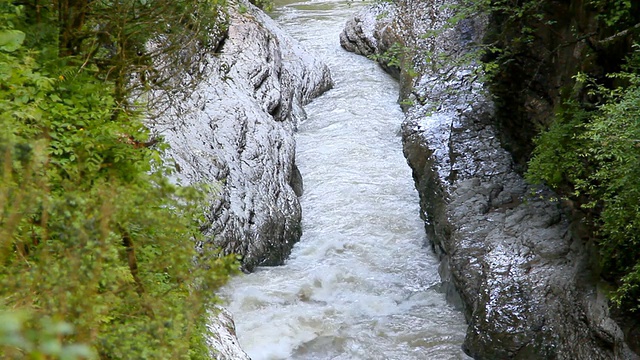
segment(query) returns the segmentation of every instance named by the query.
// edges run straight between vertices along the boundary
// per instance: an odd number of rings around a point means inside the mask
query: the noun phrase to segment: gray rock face
[[[469,326],[463,349],[475,359],[633,359],[638,357],[626,347],[622,331],[609,316],[607,299],[591,272],[591,249],[575,233],[573,227],[549,191],[530,187],[514,170],[510,154],[501,148],[493,122],[493,104],[483,95],[482,86],[476,80],[474,64],[456,66],[426,61],[427,53],[442,52],[453,54],[449,64],[464,52],[464,46],[480,38],[485,25],[482,19],[468,20],[429,39],[421,36],[441,26],[450,14],[441,9],[442,1],[400,1],[360,13],[348,24],[343,37],[352,50],[367,55],[385,52],[375,45],[391,41],[379,38],[391,30],[396,32],[389,38],[400,39],[417,75],[402,77],[406,96],[414,103],[407,108],[403,129],[404,150],[420,194],[424,220],[434,250],[441,259],[441,275],[450,299],[462,304]]]
[[[268,16],[247,2],[243,2],[243,13],[236,11],[237,5],[231,5],[230,24],[225,38],[220,42],[220,54],[209,54],[207,58],[208,77],[188,98],[171,101],[172,105],[163,116],[151,121],[152,130],[164,137],[171,147],[165,155],[176,160],[175,181],[185,184],[203,183],[217,184],[211,192],[210,210],[206,215],[204,230],[208,239],[222,248],[225,254],[234,253],[241,256],[244,271],[251,271],[256,265],[274,265],[281,264],[301,235],[301,211],[296,192],[301,193],[301,178],[295,164],[295,144],[293,135],[297,122],[305,116],[302,105],[329,88],[331,80],[328,68],[307,52],[294,40],[282,32]]]
[[[235,325],[230,313],[225,309],[221,307],[217,307],[213,309],[214,315],[208,325],[208,329],[212,335],[208,340],[208,344],[212,351],[212,357],[217,360],[250,360],[250,358],[240,347],[236,334]]]
[[[401,48],[395,48],[395,52],[386,57],[384,54],[391,50],[393,46],[398,44],[405,45],[405,42],[397,28],[396,24],[390,21],[398,16],[396,12],[398,8],[387,3],[382,3],[370,8],[368,12],[357,13],[348,22],[340,36],[340,43],[343,48],[354,53],[366,56],[373,55],[383,55],[377,59],[379,63],[386,71],[397,79],[399,79],[401,73],[399,67],[393,61],[390,65],[390,57],[402,57],[402,53]]]

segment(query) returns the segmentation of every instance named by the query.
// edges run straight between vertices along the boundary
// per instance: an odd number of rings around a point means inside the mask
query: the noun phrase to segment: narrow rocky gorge
[[[462,66],[435,66],[426,55],[440,52],[462,56],[464,45],[481,39],[488,24],[486,19],[469,19],[435,37],[422,36],[442,26],[450,15],[441,1],[400,1],[380,4],[358,13],[347,25],[340,39],[344,48],[360,54],[376,56],[386,70],[401,81],[400,95],[406,114],[402,129],[405,156],[413,170],[427,232],[440,262],[440,273],[448,299],[462,307],[469,325],[464,345],[465,352],[476,359],[638,359],[625,342],[624,333],[609,315],[608,300],[592,270],[593,249],[578,236],[570,220],[548,190],[529,186],[517,172],[510,153],[501,147],[501,135],[495,125],[495,107],[475,77],[473,62]],[[328,68],[281,31],[268,16],[243,0],[232,7],[229,29],[220,44],[220,53],[209,56],[210,78],[172,112],[182,114],[178,123],[159,118],[152,122],[152,130],[164,136],[171,147],[166,156],[176,159],[175,180],[184,184],[217,183],[203,230],[226,253],[240,254],[244,271],[252,271],[256,266],[282,264],[301,235],[301,211],[298,197],[302,192],[302,180],[296,165],[294,131],[305,113],[301,106],[332,86]],[[210,342],[220,359],[248,359],[239,347],[230,316],[223,310],[213,317],[211,327],[217,335]]]
[[[402,131],[405,155],[412,169],[416,186],[420,194],[423,217],[434,250],[441,260],[440,272],[450,299],[463,307],[469,325],[463,349],[475,359],[634,359],[639,358],[626,345],[623,331],[609,315],[608,300],[593,271],[593,251],[576,232],[570,220],[548,190],[532,187],[516,172],[511,154],[501,147],[500,135],[495,126],[494,108],[474,74],[474,63],[466,62],[463,66],[427,61],[431,53],[453,54],[453,60],[463,55],[465,44],[481,41],[488,22],[481,18],[464,20],[454,28],[430,37],[423,36],[443,26],[451,14],[442,1],[400,1],[373,6],[357,14],[350,20],[341,36],[341,43],[345,49],[369,56],[375,56],[401,80],[401,98],[405,104],[406,115]],[[390,67],[390,53],[395,57]]]

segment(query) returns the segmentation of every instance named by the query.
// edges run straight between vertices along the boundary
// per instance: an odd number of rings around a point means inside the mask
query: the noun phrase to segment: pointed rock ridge
[[[626,344],[622,331],[610,317],[606,297],[592,273],[592,251],[576,233],[557,202],[549,201],[554,195],[547,190],[530,186],[514,170],[511,155],[501,147],[493,116],[493,104],[484,94],[483,87],[475,78],[473,64],[436,66],[426,60],[434,51],[460,55],[465,44],[482,39],[486,23],[482,18],[463,21],[455,28],[431,37],[422,36],[440,27],[450,15],[443,1],[401,0],[364,10],[348,23],[343,36],[345,48],[367,55],[377,55],[378,61],[384,61],[385,49],[376,45],[398,40],[407,63],[402,67],[401,82],[404,93],[400,99],[410,101],[402,128],[405,155],[412,168],[431,245],[441,261],[440,272],[449,298],[463,307],[469,325],[463,349],[475,359],[637,359]]]
[[[156,119],[149,120],[152,131],[164,137],[170,146],[165,156],[175,159],[176,165],[175,181],[184,184],[204,183],[214,185],[209,208],[203,228],[208,240],[221,247],[225,254],[238,254],[242,259],[243,271],[251,271],[258,265],[281,265],[301,235],[301,210],[296,191],[301,194],[301,177],[295,165],[295,147],[294,132],[298,122],[306,116],[302,106],[331,87],[332,83],[328,68],[276,25],[272,19],[248,2],[241,1],[230,5],[229,26],[216,54],[207,54],[205,64],[208,77],[184,99],[171,99],[169,109]],[[172,94],[159,94],[170,98]]]

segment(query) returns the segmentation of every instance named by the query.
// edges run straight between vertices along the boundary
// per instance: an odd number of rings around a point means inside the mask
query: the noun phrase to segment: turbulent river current
[[[438,264],[427,243],[410,169],[403,156],[399,131],[403,116],[397,102],[398,85],[372,61],[340,49],[338,36],[348,18],[361,4],[347,1],[320,1],[294,2],[279,1],[273,15],[282,27],[319,56],[330,66],[335,86],[306,107],[308,118],[299,125],[296,160],[304,179],[304,194],[301,198],[303,213],[303,237],[284,266],[258,268],[255,273],[236,277],[223,291],[222,295],[235,319],[240,344],[253,360],[270,359],[467,359],[461,348],[466,327],[462,314],[451,307],[437,290],[440,281],[437,271]]]

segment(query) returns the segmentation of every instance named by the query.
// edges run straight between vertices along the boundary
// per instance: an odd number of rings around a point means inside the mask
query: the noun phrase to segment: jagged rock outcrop
[[[404,41],[398,28],[399,25],[389,20],[396,18],[396,7],[382,4],[371,8],[368,12],[356,13],[353,18],[349,20],[343,31],[340,35],[340,43],[343,48],[354,53],[366,56],[373,55],[379,55],[378,62],[383,69],[399,81],[401,74],[399,62],[404,63],[404,59],[395,59],[401,61],[392,61],[390,64],[391,57],[403,57],[402,48],[397,46],[393,52],[394,45],[404,45]],[[401,81],[401,85],[410,83],[410,81]],[[404,87],[402,92],[404,95]]]
[[[236,334],[235,325],[231,315],[226,309],[218,306],[212,310],[214,313],[211,320],[208,325],[208,329],[212,335],[208,340],[208,344],[212,351],[212,357],[217,360],[250,360],[250,358],[240,346]]]
[[[242,256],[242,268],[247,272],[259,265],[274,265],[281,264],[301,235],[301,211],[296,191],[301,192],[301,178],[295,164],[295,144],[293,135],[298,121],[305,116],[302,105],[329,88],[331,80],[328,68],[304,50],[294,39],[283,33],[268,16],[247,2],[230,4],[230,23],[225,36],[220,42],[219,53],[207,56],[208,77],[186,99],[174,101],[165,115],[151,121],[152,130],[165,138],[170,147],[166,155],[176,160],[175,180],[184,184],[203,183],[216,185],[212,192],[211,205],[203,227],[208,239],[221,247],[225,254],[234,253]]]
[[[427,38],[422,36],[442,26],[449,15],[442,1],[418,1],[400,0],[390,4],[379,5],[358,14],[348,24],[342,39],[343,46],[366,55],[381,54],[386,50],[377,45],[400,39],[402,61],[405,65],[402,76],[403,100],[408,98],[414,104],[406,108],[406,118],[402,126],[405,155],[412,168],[430,241],[441,260],[441,275],[451,299],[456,299],[462,305],[469,325],[464,347],[467,353],[477,359],[637,359],[626,345],[623,332],[609,316],[608,302],[592,271],[592,250],[580,237],[550,192],[529,186],[514,169],[511,154],[502,148],[495,124],[493,104],[488,100],[476,78],[472,62],[454,66],[465,45],[480,40],[487,22],[481,18],[462,21],[457,27]],[[438,52],[449,54],[448,64],[424,61],[429,55]]]

